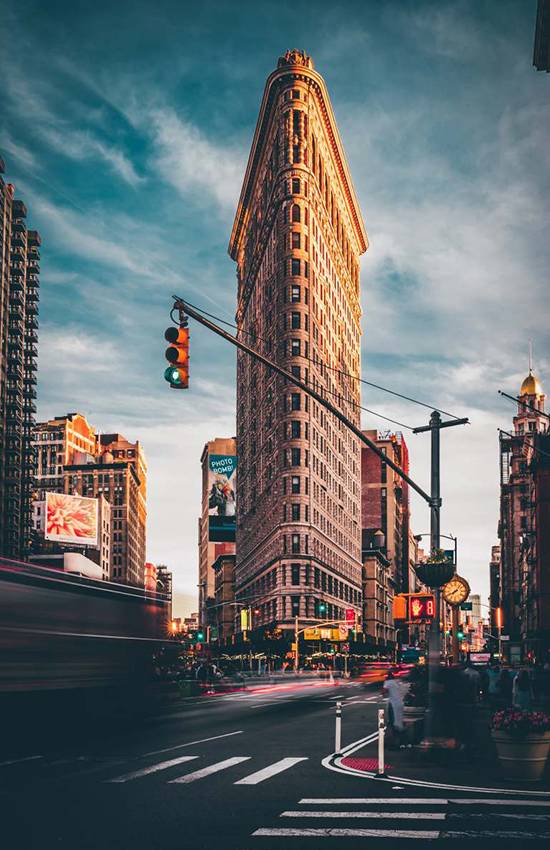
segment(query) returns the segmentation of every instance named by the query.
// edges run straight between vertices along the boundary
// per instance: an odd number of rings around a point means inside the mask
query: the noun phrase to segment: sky
[[[414,0],[226,2],[64,0],[5,0],[0,15],[3,36],[0,59],[4,105],[0,141],[7,176],[29,209],[28,223],[42,235],[38,409],[39,420],[77,410],[102,432],[117,431],[143,444],[148,462],[148,559],[173,569],[179,614],[196,608],[197,520],[200,508],[200,455],[206,440],[235,434],[235,352],[203,328],[191,326],[191,383],[188,392],[173,392],[164,381],[164,335],[173,293],[230,321],[235,317],[236,268],[226,251],[266,78],[288,48],[306,49],[327,84],[371,244],[361,261],[362,377],[471,420],[471,424],[442,432],[442,532],[458,535],[459,571],[486,598],[490,550],[498,537],[498,427],[510,428],[515,406],[498,395],[499,388],[514,395],[527,371],[528,341],[533,340],[535,372],[550,387],[549,285],[550,251],[550,76],[532,68],[536,0]],[[362,404],[412,427],[426,423],[430,410],[363,385]],[[410,450],[412,475],[426,490],[429,485],[429,437],[402,429]],[[413,498],[412,526],[416,534],[429,530],[426,505]],[[383,419],[364,413],[364,428],[391,428]]]

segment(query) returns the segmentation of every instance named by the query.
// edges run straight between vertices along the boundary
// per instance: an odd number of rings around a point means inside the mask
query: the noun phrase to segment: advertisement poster
[[[234,542],[236,527],[236,479],[237,457],[233,455],[213,455],[209,455],[208,502],[209,524],[209,541],[214,542]]]
[[[82,546],[98,547],[98,500],[94,498],[89,498],[64,494],[47,492],[46,500],[45,539],[59,543],[78,544]]]

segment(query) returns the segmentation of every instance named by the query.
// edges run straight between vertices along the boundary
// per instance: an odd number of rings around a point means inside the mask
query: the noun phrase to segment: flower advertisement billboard
[[[82,546],[98,547],[98,500],[94,498],[87,498],[65,494],[46,492],[45,539],[59,543],[78,544]]]
[[[234,542],[236,527],[236,479],[237,457],[233,455],[222,455],[210,454],[208,462],[208,490],[209,542]]]

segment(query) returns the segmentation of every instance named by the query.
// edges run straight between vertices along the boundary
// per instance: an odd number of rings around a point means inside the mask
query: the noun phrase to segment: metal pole
[[[385,714],[384,709],[378,709],[378,761],[377,776],[381,777],[385,776],[385,757],[384,753],[385,743]]]
[[[335,753],[339,753],[341,750],[341,727],[342,705],[341,701],[336,701],[336,712],[335,735]]]
[[[299,651],[298,647],[299,635],[299,619],[297,615],[295,618],[295,673],[298,674],[299,660]]]
[[[440,489],[440,431],[441,417],[437,411],[433,411],[430,418],[431,448],[431,489],[430,512],[430,542],[431,556],[440,548],[440,510],[441,506]],[[431,625],[429,639],[429,698],[428,723],[428,738],[433,736],[434,731],[435,697],[440,660],[441,646],[441,593],[440,588],[434,588],[435,602],[435,615]]]

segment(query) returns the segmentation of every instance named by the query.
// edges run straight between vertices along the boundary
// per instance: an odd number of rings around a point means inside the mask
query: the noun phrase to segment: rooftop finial
[[[278,68],[290,65],[302,65],[308,68],[313,69],[314,66],[311,57],[307,55],[304,50],[291,49],[286,51],[285,55],[280,57],[278,61]]]

